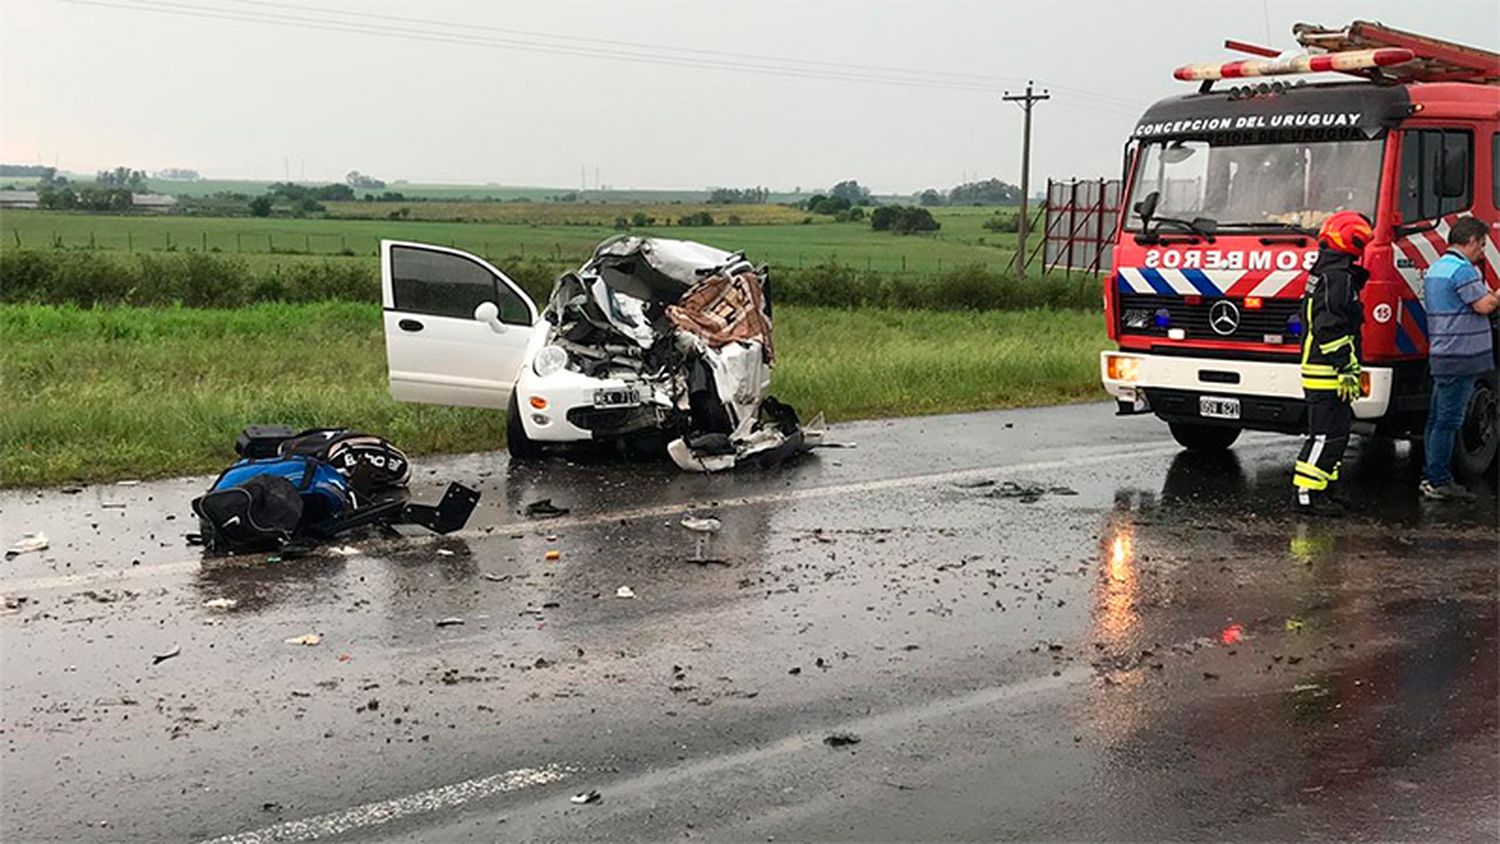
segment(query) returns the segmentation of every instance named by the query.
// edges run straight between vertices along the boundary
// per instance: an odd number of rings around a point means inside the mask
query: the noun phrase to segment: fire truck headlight
[[[1139,378],[1139,370],[1140,362],[1138,358],[1116,355],[1109,355],[1106,360],[1106,369],[1108,376],[1111,380],[1127,382],[1136,382]]]

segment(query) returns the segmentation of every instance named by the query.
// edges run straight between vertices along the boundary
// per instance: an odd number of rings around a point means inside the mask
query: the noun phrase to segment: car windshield
[[[1134,206],[1154,191],[1159,194],[1154,216],[1190,221],[1196,218],[1210,218],[1221,228],[1289,227],[1314,228],[1335,211],[1354,210],[1374,218],[1383,142],[1379,139],[1298,143],[1294,142],[1216,147],[1199,140],[1171,140],[1148,144],[1139,156],[1126,227],[1139,232],[1143,224]]]

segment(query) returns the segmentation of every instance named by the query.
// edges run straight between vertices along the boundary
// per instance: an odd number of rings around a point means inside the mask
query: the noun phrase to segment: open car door
[[[484,259],[455,249],[420,243],[385,240],[381,241],[383,315],[391,396],[400,401],[505,409],[538,317],[535,305],[518,286]]]

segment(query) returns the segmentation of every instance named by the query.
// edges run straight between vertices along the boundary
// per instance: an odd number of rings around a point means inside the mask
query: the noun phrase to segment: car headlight
[[[539,376],[544,377],[552,375],[565,369],[568,362],[568,353],[563,349],[554,345],[548,345],[540,349],[534,358],[533,365],[534,372]]]

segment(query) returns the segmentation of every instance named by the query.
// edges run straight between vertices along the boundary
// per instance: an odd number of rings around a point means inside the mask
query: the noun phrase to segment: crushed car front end
[[[769,399],[772,352],[768,275],[738,254],[691,242],[622,235],[601,244],[588,264],[558,278],[516,383],[517,403],[526,437],[541,444],[620,439],[643,434],[666,435],[673,458],[683,467],[710,471],[731,466],[744,456],[786,446],[795,429],[798,447],[804,438],[791,410]],[[762,418],[765,412],[782,414],[776,421]]]

